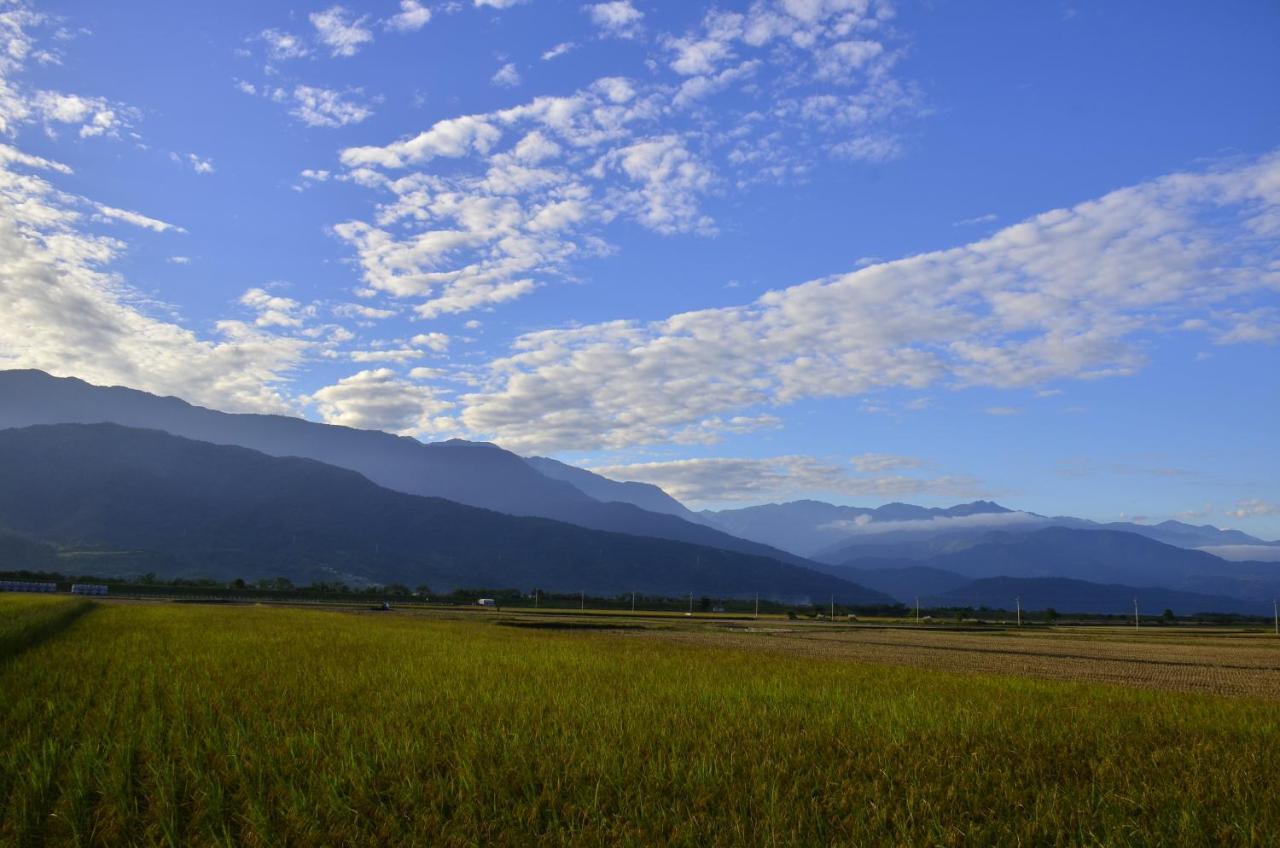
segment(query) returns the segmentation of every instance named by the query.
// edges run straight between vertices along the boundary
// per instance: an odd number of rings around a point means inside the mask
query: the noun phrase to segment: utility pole
[[[636,593],[634,590],[631,594],[631,610],[634,614],[636,607]]]
[[[758,620],[759,610],[759,594],[757,591],[755,598],[755,607],[754,618]],[[1280,631],[1277,632],[1280,633]]]
[[[830,620],[834,621],[834,604],[833,595],[829,595],[830,607]]]
[[[1275,632],[1277,636],[1280,636],[1280,601],[1273,598],[1273,612]]]
[[[537,589],[535,589],[535,609],[539,608],[539,593]]]
[[[1135,628],[1139,628],[1140,624],[1138,606],[1138,601],[1136,596],[1133,601],[1134,612]]]
[[[915,615],[916,623],[919,624],[920,622],[920,608],[919,599],[918,595],[915,599]]]
[[[693,594],[691,591],[689,594],[689,609],[688,613],[691,617],[693,609]]]
[[[580,611],[585,611],[585,591],[580,591]]]
[[[1020,597],[1019,595],[1016,599],[1017,613],[1017,626],[1020,627],[1022,626],[1022,614],[1020,601]]]

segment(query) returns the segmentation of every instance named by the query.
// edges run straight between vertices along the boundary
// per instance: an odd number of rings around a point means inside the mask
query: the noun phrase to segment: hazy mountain
[[[1203,546],[1196,549],[1229,561],[1280,562],[1280,544],[1274,543],[1262,543],[1264,544],[1216,545]]]
[[[1083,530],[1106,530],[1132,533],[1166,544],[1189,549],[1222,546],[1232,553],[1231,559],[1245,559],[1248,545],[1265,546],[1269,544],[1239,531],[1221,529],[1207,525],[1195,526],[1174,521],[1151,525],[1123,522],[1105,524],[1067,516],[1047,517],[1025,512],[1006,511],[935,516],[926,520],[902,520],[869,522],[856,527],[834,544],[810,554],[814,560],[831,563],[845,563],[855,559],[886,558],[926,559],[941,553],[958,550],[981,542],[987,533],[997,530],[1013,533],[1025,533],[1053,527]],[[1256,559],[1269,559],[1274,557],[1260,556]]]
[[[1013,610],[1019,597],[1024,611],[1039,611],[1051,608],[1064,613],[1132,614],[1134,598],[1138,601],[1140,615],[1160,615],[1167,608],[1180,615],[1211,612],[1265,615],[1270,612],[1270,602],[1246,601],[1234,598],[1160,588],[1097,583],[1063,578],[1021,578],[997,577],[974,581],[928,598],[927,603],[933,606],[980,607]]]
[[[775,503],[743,508],[715,511],[703,511],[700,515],[711,524],[734,535],[764,543],[804,556],[812,556],[847,539],[870,525],[882,522],[917,522],[943,518],[957,518],[987,514],[996,515],[1012,512],[1004,507],[989,501],[978,501],[946,508],[929,508],[901,503],[892,503],[874,508],[835,505],[815,500],[801,500],[779,504]]]
[[[921,559],[852,558],[845,565],[861,569],[926,566],[975,578],[1002,577],[1029,578],[1050,577],[1141,586],[1157,586],[1171,589],[1221,594],[1248,600],[1270,599],[1280,588],[1280,565],[1275,563],[1228,562],[1204,552],[1167,545],[1134,533],[1106,530],[1086,530],[1052,527],[1023,533],[990,532],[973,545]]]
[[[1211,525],[1193,525],[1173,520],[1169,520],[1153,525],[1148,525],[1129,522],[1118,522],[1095,525],[1091,522],[1084,523],[1106,529],[1119,530],[1136,533],[1170,545],[1187,548],[1200,548],[1208,546],[1247,545],[1265,545],[1272,544],[1238,530],[1217,528]]]
[[[618,482],[581,468],[546,457],[527,457],[526,461],[538,472],[552,479],[566,482],[597,501],[628,503],[651,512],[678,516],[686,520],[701,523],[700,517],[656,485],[638,482]]]
[[[101,424],[37,426],[0,432],[0,525],[32,538],[106,555],[77,557],[75,570],[153,571],[167,576],[258,577],[284,576],[296,580],[335,579],[428,584],[437,590],[463,585],[508,586],[566,591],[747,596],[757,593],[783,599],[836,597],[846,603],[887,603],[888,597],[835,577],[761,557],[673,541],[602,532],[539,518],[516,517],[435,498],[408,495],[379,487],[357,473],[305,459],[273,457],[244,448],[193,441],[154,431]]]
[[[672,515],[646,511],[630,503],[601,503],[570,483],[544,475],[523,458],[491,444],[454,440],[430,444],[381,432],[321,424],[287,416],[225,413],[127,388],[94,386],[74,378],[56,378],[38,370],[0,371],[0,429],[38,424],[111,422],[127,426],[154,429],[200,441],[241,446],[275,456],[300,456],[358,472],[377,484],[404,493],[436,497],[516,515],[547,517],[595,529],[683,541],[806,564],[802,558]]]

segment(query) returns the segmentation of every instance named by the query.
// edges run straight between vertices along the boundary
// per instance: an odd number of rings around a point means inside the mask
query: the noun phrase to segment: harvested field
[[[1060,680],[1098,682],[1165,690],[1280,699],[1280,639],[1271,634],[1218,632],[1205,634],[1167,629],[1127,630],[1123,628],[1069,629],[1046,631],[993,630],[968,633],[952,630],[853,627],[838,629],[807,626],[784,628],[766,625],[759,629],[711,630],[650,630],[632,636],[728,646],[808,657],[836,659],[948,671],[1005,674]]]

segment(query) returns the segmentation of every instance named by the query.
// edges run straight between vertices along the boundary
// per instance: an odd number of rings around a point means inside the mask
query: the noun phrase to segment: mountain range
[[[1029,596],[1061,594],[1056,609],[1115,612],[1116,598],[1160,591],[1174,610],[1258,611],[1280,587],[1280,545],[1210,525],[1111,523],[1019,511],[985,500],[939,508],[896,503],[875,507],[841,506],[811,500],[695,513],[655,485],[613,480],[552,458],[519,456],[492,444],[457,440],[436,443],[273,415],[229,414],[126,388],[97,386],[36,371],[0,371],[0,568],[77,559],[80,573],[153,572],[167,576],[271,577],[462,586],[490,585],[574,591],[761,596],[793,600],[830,598],[866,604],[967,598],[997,601],[1016,580]]]
[[[546,519],[512,516],[436,498],[408,495],[380,487],[359,474],[309,459],[274,457],[248,449],[184,439],[160,432],[109,424],[34,425],[0,432],[0,523],[13,532],[55,544],[77,557],[81,571],[151,571],[169,576],[238,577],[281,576],[305,583],[318,580],[431,586],[436,591],[464,586],[509,586],[607,594],[629,591],[660,595],[763,596],[795,600],[830,597],[847,604],[891,603],[890,598],[833,576],[766,558],[669,540],[592,530]]]
[[[1268,555],[1274,550],[1280,559],[1280,543],[1265,541],[1236,530],[1224,530],[1208,525],[1194,525],[1172,520],[1150,525],[1127,522],[1103,523],[1066,516],[1051,517],[1011,509],[990,501],[981,500],[945,508],[927,508],[896,502],[875,508],[833,505],[811,499],[699,513],[705,521],[730,533],[828,563],[840,563],[858,558],[891,556],[918,559],[972,544],[990,531],[1027,532],[1053,527],[1089,530],[1111,530],[1137,534],[1175,547],[1194,548],[1239,548],[1233,559],[1249,559],[1254,554]]]
[[[543,517],[594,529],[687,542],[807,565],[805,558],[665,512],[648,511],[632,502],[597,500],[571,482],[542,473],[528,460],[491,444],[456,440],[426,444],[417,440],[374,431],[321,424],[287,416],[225,413],[192,405],[177,398],[157,396],[128,388],[95,386],[74,378],[57,378],[35,370],[0,371],[0,429],[58,423],[110,423],[158,430],[190,439],[249,448],[270,455],[308,458],[360,473],[379,486],[408,494],[430,496],[514,515]],[[612,490],[633,491],[633,486],[605,481]]]

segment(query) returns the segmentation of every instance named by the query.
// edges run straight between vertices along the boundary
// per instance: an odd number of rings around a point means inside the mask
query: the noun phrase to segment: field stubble
[[[1203,634],[1168,629],[1128,630],[1117,628],[968,632],[930,628],[791,628],[767,626],[759,629],[741,626],[723,633],[705,630],[641,631],[637,636],[683,642],[719,645],[792,656],[879,663],[933,670],[1015,675],[1067,681],[1110,683],[1171,691],[1280,699],[1280,639],[1270,634],[1240,632]]]

